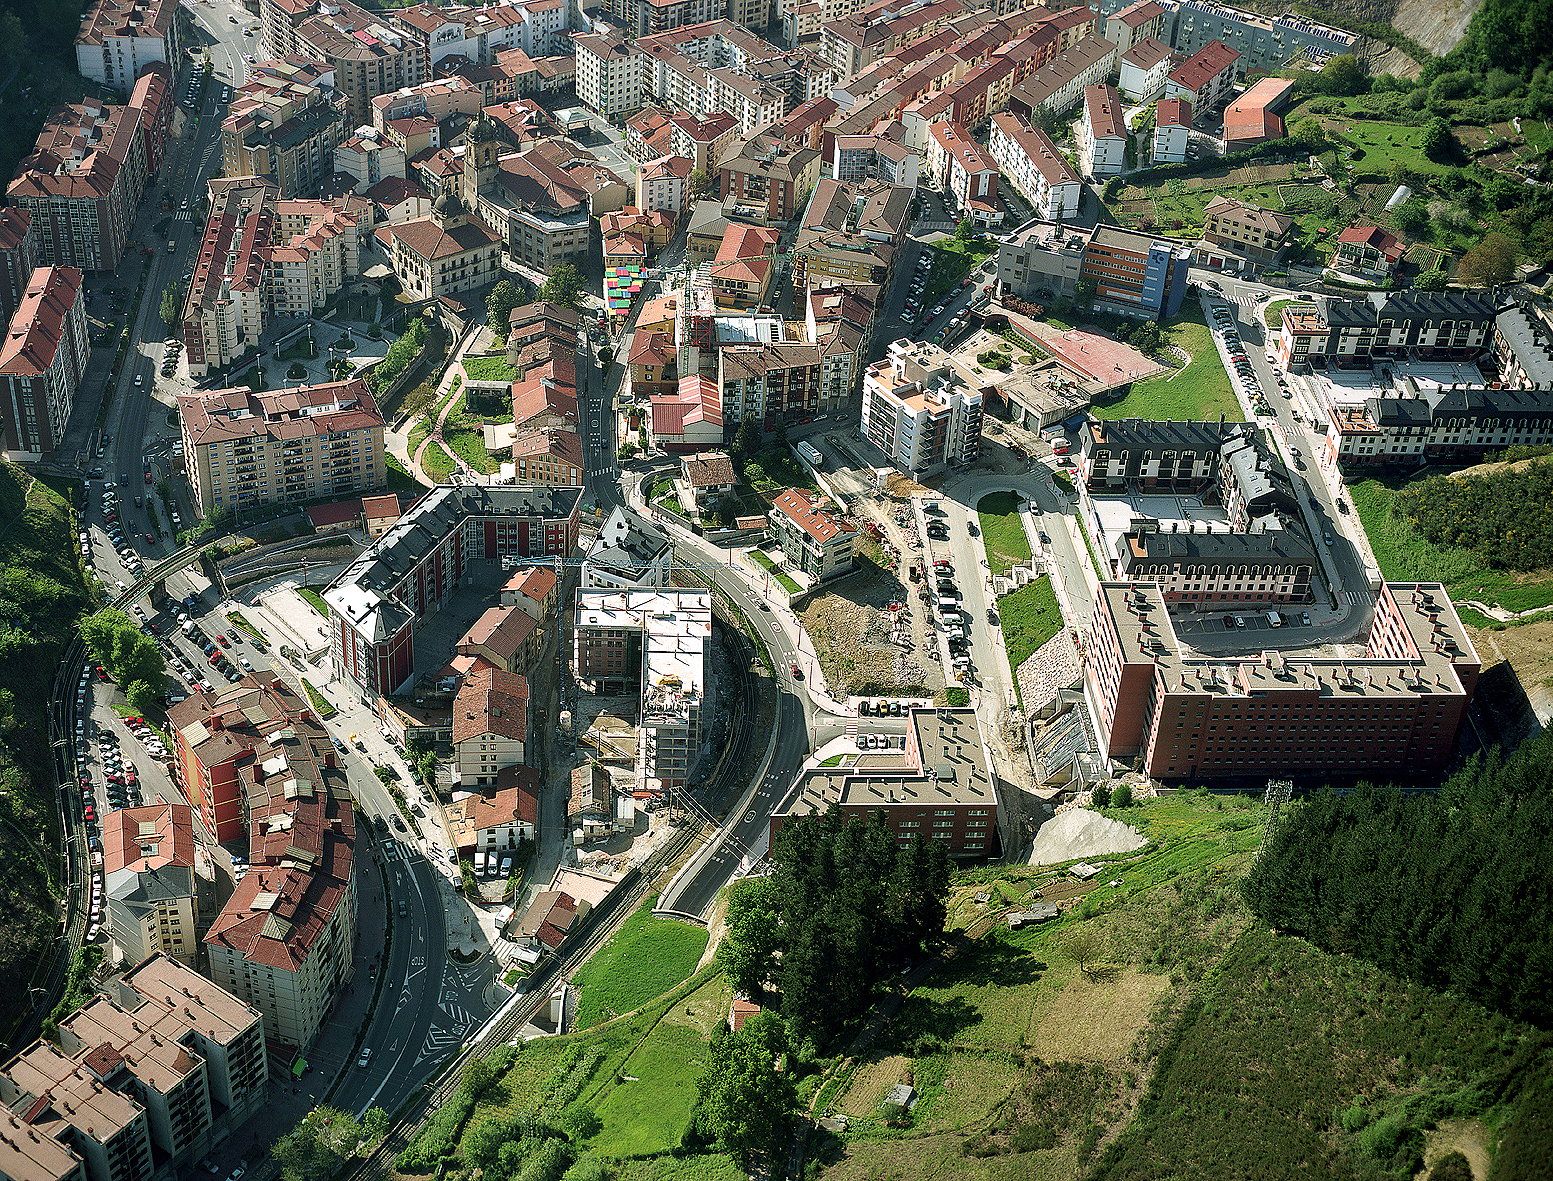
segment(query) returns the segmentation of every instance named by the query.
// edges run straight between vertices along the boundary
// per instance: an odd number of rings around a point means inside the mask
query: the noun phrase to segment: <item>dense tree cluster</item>
[[[1417,529],[1421,535],[1434,544],[1466,548],[1493,568],[1526,571],[1553,567],[1553,463],[1535,463],[1518,470],[1503,470],[1483,476],[1455,477],[1440,475],[1407,486],[1396,495],[1392,511]]]
[[[158,688],[165,680],[166,666],[165,661],[154,639],[140,630],[139,624],[122,611],[106,608],[81,621],[80,631],[94,657],[123,688],[130,707],[143,714],[156,703]]]
[[[1435,989],[1454,993],[1544,1028],[1553,1022],[1553,936],[1547,919],[1553,900],[1553,857],[1547,835],[1553,828],[1553,735],[1544,733],[1504,760],[1496,752],[1453,775],[1439,793],[1408,795],[1367,787],[1342,795],[1327,791],[1295,806],[1245,880],[1246,899],[1263,922],[1305,937],[1328,950],[1361,956],[1392,972]]]
[[[723,1031],[713,1038],[705,1068],[698,1081],[698,1107],[695,1121],[747,1165],[753,1152],[775,1149],[799,1108],[793,1073],[787,1066],[788,1043],[785,1025],[775,1013],[763,1012],[752,1017],[736,1032]]]
[[[718,953],[737,988],[754,998],[761,995],[769,979],[781,994],[781,1012],[796,1037],[823,1035],[866,1007],[872,985],[921,951],[924,943],[942,934],[950,869],[944,844],[916,836],[903,846],[877,813],[867,821],[846,817],[834,805],[825,815],[794,818],[782,826],[772,850],[773,873],[765,881],[748,885],[730,901],[727,936]]]

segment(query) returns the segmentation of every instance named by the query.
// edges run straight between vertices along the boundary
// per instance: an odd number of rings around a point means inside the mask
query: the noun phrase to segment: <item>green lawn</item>
[[[999,599],[997,607],[1011,671],[1016,669],[1043,644],[1062,630],[1064,623],[1049,577],[1042,576],[1026,586]]]
[[[1437,581],[1443,583],[1453,600],[1475,599],[1518,612],[1553,604],[1553,579],[1545,574],[1521,574],[1491,569],[1467,548],[1438,546],[1424,538],[1410,523],[1391,512],[1396,493],[1408,481],[1395,477],[1376,477],[1348,485],[1348,490],[1383,577],[1389,581]]]
[[[333,716],[337,711],[306,678],[302,678],[302,684],[308,698],[315,711],[322,720]]]
[[[444,427],[443,438],[455,454],[476,471],[486,475],[493,474],[499,470],[501,461],[486,450],[483,432],[478,426],[472,427],[464,424],[454,425],[450,420]]]
[[[1282,328],[1282,313],[1284,309],[1297,306],[1314,307],[1308,301],[1295,299],[1273,301],[1264,308],[1263,315],[1264,324],[1268,327],[1276,330]]]
[[[934,245],[933,263],[924,292],[922,307],[929,308],[945,292],[957,285],[995,252],[995,247],[982,244],[982,239],[974,238],[967,244],[950,237]]]
[[[790,577],[778,568],[777,564],[767,555],[759,549],[750,549],[750,554],[755,562],[769,572],[784,589],[790,594],[795,594],[800,592],[802,588]]]
[[[681,921],[654,917],[650,912],[656,896],[646,901],[575,975],[572,982],[579,992],[577,1029],[586,1029],[615,1014],[632,1011],[687,979],[694,971],[708,940],[708,930]]]
[[[457,466],[453,458],[440,443],[432,442],[427,448],[422,457],[422,467],[426,474],[439,483],[444,483]]]
[[[1131,385],[1120,400],[1092,406],[1091,414],[1100,419],[1140,418],[1150,420],[1203,421],[1216,419],[1222,414],[1228,422],[1245,421],[1201,310],[1190,305],[1181,315],[1162,328],[1167,341],[1184,350],[1192,359],[1184,369],[1165,373]]]
[[[387,488],[389,492],[417,495],[424,491],[424,486],[411,475],[400,460],[392,454],[385,455],[386,463]]]
[[[298,594],[322,616],[327,617],[328,611],[326,603],[318,593],[310,588],[298,588]]]
[[[507,361],[505,355],[489,356],[464,357],[462,364],[465,372],[471,381],[514,381],[517,377],[516,371]]]
[[[666,1152],[680,1141],[696,1098],[696,1083],[708,1042],[697,1027],[661,1021],[616,1073],[617,1083],[594,1109],[605,1125],[592,1144],[593,1150],[605,1156],[639,1156]]]
[[[1032,555],[1027,536],[1017,510],[1021,499],[1012,492],[1000,492],[986,496],[978,503],[977,510],[989,567],[994,573],[1006,574],[1013,565],[1028,562]]]

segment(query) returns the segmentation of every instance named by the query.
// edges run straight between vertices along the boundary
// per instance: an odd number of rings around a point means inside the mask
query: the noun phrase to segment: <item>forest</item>
[[[920,953],[924,944],[942,936],[950,870],[944,844],[917,836],[902,846],[877,812],[870,819],[846,818],[835,804],[825,814],[793,818],[782,825],[772,849],[773,872],[770,877],[745,884],[730,900],[725,937],[718,958],[738,990],[755,999],[763,995],[770,980],[781,995],[781,1014],[796,1038],[811,1037],[818,1041],[871,1003],[872,985]]]
[[[1365,786],[1351,793],[1323,792],[1294,806],[1244,882],[1245,898],[1263,923],[1303,936],[1326,950],[1362,957],[1395,974],[1546,1029],[1553,1023],[1553,929],[1547,921],[1553,899],[1553,736],[1545,732],[1504,759],[1496,751],[1453,774],[1438,793],[1407,794]]]
[[[1553,460],[1479,476],[1434,476],[1404,488],[1395,499],[1394,510],[1432,543],[1468,549],[1493,568],[1523,572],[1553,567]]]

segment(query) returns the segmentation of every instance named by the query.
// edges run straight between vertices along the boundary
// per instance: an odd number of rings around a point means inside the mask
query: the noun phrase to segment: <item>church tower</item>
[[[484,112],[468,129],[460,179],[461,196],[464,208],[477,214],[479,208],[478,195],[481,191],[488,191],[495,182],[499,164],[499,158],[506,147]]]

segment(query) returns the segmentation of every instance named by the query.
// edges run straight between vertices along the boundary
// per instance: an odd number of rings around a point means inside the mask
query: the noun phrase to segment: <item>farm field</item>
[[[1160,327],[1165,340],[1190,356],[1191,360],[1183,369],[1175,370],[1132,384],[1120,401],[1093,405],[1090,412],[1098,419],[1115,419],[1137,417],[1148,419],[1199,420],[1216,419],[1222,414],[1228,422],[1245,420],[1200,308],[1190,302],[1173,321]]]

